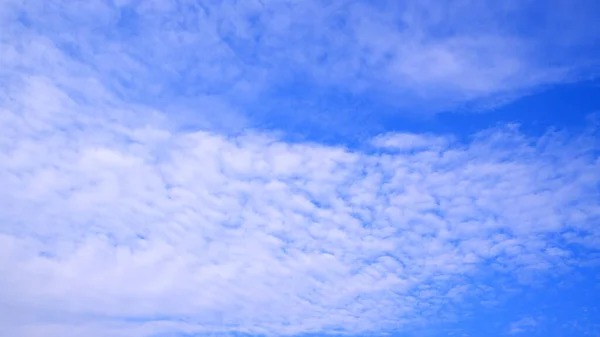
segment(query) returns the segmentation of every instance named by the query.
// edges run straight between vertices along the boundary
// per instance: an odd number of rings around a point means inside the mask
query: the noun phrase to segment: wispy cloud
[[[395,132],[376,136],[372,141],[372,145],[378,148],[405,151],[410,151],[414,150],[421,151],[429,149],[441,150],[448,146],[451,141],[451,139],[439,136],[423,134],[403,133],[399,133]]]
[[[12,49],[52,44],[76,60],[91,64],[112,88],[123,95],[149,101],[149,95],[164,98],[222,94],[236,100],[254,100],[301,75],[316,84],[356,93],[372,92],[395,104],[405,105],[414,110],[435,110],[466,102],[504,99],[525,94],[541,86],[566,82],[593,74],[598,65],[597,44],[600,34],[594,23],[595,1],[576,6],[561,0],[546,3],[528,2],[499,3],[491,1],[479,2],[459,0],[430,3],[426,1],[385,2],[305,1],[301,2],[259,1],[201,3],[193,1],[134,1],[36,4],[11,1],[3,2],[3,25],[12,33],[3,37]],[[539,22],[529,22],[532,17],[539,18]]]
[[[535,329],[538,325],[539,323],[539,319],[531,317],[525,317],[523,318],[510,324],[509,330],[509,334],[520,334],[526,332],[530,332]]]

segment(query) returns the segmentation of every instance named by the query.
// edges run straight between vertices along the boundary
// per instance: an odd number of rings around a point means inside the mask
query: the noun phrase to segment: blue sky
[[[14,336],[329,336],[600,336],[600,65],[600,4],[596,1],[337,1],[220,1],[152,0],[26,1],[10,0],[0,3],[0,290],[0,334]]]

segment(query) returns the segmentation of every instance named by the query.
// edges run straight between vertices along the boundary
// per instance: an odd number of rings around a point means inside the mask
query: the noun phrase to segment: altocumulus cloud
[[[458,1],[438,11],[411,1],[400,7],[332,2],[326,8],[310,0],[293,6],[279,2],[211,4],[159,1],[105,3],[91,0],[71,6],[51,1],[42,5],[7,0],[0,7],[2,24],[0,66],[0,320],[2,334],[14,336],[150,336],[233,333],[280,335],[406,331],[425,324],[455,319],[472,299],[493,301],[496,293],[519,284],[537,284],[592,263],[600,244],[600,166],[597,122],[579,134],[550,130],[534,138],[519,131],[518,125],[501,125],[475,134],[461,142],[449,134],[386,133],[371,138],[362,149],[289,140],[256,128],[233,135],[210,127],[182,130],[169,113],[151,107],[153,97],[176,99],[175,91],[204,97],[195,117],[229,122],[245,104],[265,97],[260,93],[285,81],[290,69],[299,69],[320,86],[350,85],[349,91],[378,91],[387,97],[402,92],[436,106],[526,92],[542,85],[573,80],[594,65],[582,51],[580,62],[565,62],[565,40],[584,48],[599,35],[583,19],[576,27],[591,39],[535,31],[537,45],[506,33],[520,28],[483,24],[477,34],[461,23],[478,16],[485,23],[497,9],[512,14],[512,8],[474,7]],[[547,64],[535,61],[551,46],[556,58]],[[448,20],[444,14],[455,8],[464,20]],[[572,22],[566,11],[557,11],[557,22]],[[532,326],[519,322],[515,329]]]
[[[597,223],[600,212],[598,186],[600,175],[596,129],[574,136],[552,130],[537,138],[527,138],[513,124],[482,131],[463,144],[419,134],[382,135],[372,144],[391,144],[407,138],[419,147],[389,147],[360,151],[308,143],[289,143],[257,131],[230,137],[204,131],[174,131],[158,122],[133,122],[116,108],[99,111],[77,102],[47,80],[30,76],[2,98],[0,178],[1,265],[2,324],[9,335],[75,336],[83,332],[87,335],[142,336],[176,332],[189,333],[238,332],[285,335],[315,332],[359,333],[411,327],[461,311],[461,302],[469,298],[491,296],[500,283],[531,282],[568,271],[586,260],[585,250],[571,247],[599,248]],[[448,146],[422,148],[427,141]]]

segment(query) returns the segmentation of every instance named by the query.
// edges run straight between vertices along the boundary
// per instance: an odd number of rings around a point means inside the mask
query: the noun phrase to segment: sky
[[[600,336],[600,30],[598,1],[342,0],[110,0],[65,1],[3,0],[0,9],[0,335],[36,337],[347,336],[431,337],[568,336]]]

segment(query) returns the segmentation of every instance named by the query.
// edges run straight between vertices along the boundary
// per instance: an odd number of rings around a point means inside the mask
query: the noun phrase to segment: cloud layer
[[[2,1],[0,11],[0,334],[23,336],[171,336],[179,334],[253,334],[276,335],[401,332],[454,320],[469,309],[471,299],[491,306],[503,290],[541,282],[595,264],[600,243],[600,148],[597,122],[578,134],[553,129],[536,138],[523,134],[517,125],[502,125],[474,134],[462,143],[456,136],[392,132],[370,137],[358,148],[290,141],[285,136],[246,126],[257,124],[250,112],[297,82],[359,95],[370,94],[392,103],[435,110],[464,103],[522,95],[541,86],[571,81],[596,68],[594,43],[600,35],[592,20],[594,1],[580,7],[558,0],[544,7],[532,2],[475,3],[470,1],[446,1],[434,6],[422,1],[364,3],[335,1],[257,2],[126,1],[44,2]],[[547,23],[532,28],[524,22],[529,13]],[[514,331],[532,326],[516,321]]]
[[[0,178],[1,267],[2,273],[3,324],[11,335],[80,335],[148,336],[176,332],[239,332],[284,335],[315,332],[361,333],[411,327],[452,318],[466,298],[493,298],[495,289],[509,284],[535,282],[565,272],[587,261],[587,253],[600,247],[598,221],[600,215],[598,146],[595,128],[577,136],[550,130],[540,138],[527,138],[513,124],[484,131],[462,144],[439,138],[447,147],[387,148],[365,152],[309,143],[287,143],[257,131],[230,137],[208,132],[177,132],[150,122],[128,122],[115,110],[99,110],[77,102],[46,79],[32,76],[2,98]],[[436,142],[433,135],[387,135],[390,141],[409,138],[417,144]]]
[[[302,78],[315,85],[357,94],[371,93],[384,100],[419,111],[436,111],[463,103],[483,100],[491,104],[524,94],[543,86],[572,81],[597,75],[600,32],[595,23],[598,4],[594,1],[573,2],[558,0],[548,2],[518,1],[503,2],[458,0],[446,1],[377,1],[261,1],[211,2],[151,0],[147,1],[89,1],[66,5],[56,2],[41,4],[17,1],[5,1],[0,10],[3,25],[11,34],[4,36],[3,49],[28,48],[27,54],[35,53],[32,44],[51,43],[74,60],[90,63],[110,88],[131,99],[144,100],[205,95],[224,95],[234,101],[255,102]]]

